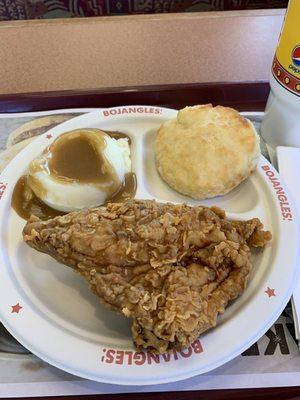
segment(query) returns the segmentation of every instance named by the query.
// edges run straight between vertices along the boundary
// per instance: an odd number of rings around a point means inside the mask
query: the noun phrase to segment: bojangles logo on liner
[[[272,185],[275,192],[276,193],[280,208],[282,217],[282,220],[287,221],[293,221],[293,217],[291,207],[287,196],[283,188],[282,187],[279,179],[271,169],[268,165],[263,165],[261,168],[265,173]]]
[[[189,358],[193,355],[203,353],[203,348],[198,338],[190,346],[185,349],[181,351],[176,351],[174,348],[171,352],[164,354],[154,354],[149,352],[137,351],[127,351],[112,349],[102,349],[101,362],[109,364],[126,365],[133,365],[140,366],[146,364],[150,365],[153,364],[167,363],[171,361],[176,361],[182,359]]]
[[[0,182],[0,201],[3,196],[7,187],[7,183]]]
[[[112,115],[132,114],[162,114],[162,109],[157,107],[143,107],[139,106],[135,107],[136,106],[132,106],[130,107],[123,107],[110,109],[104,110],[102,111],[102,115],[105,117],[114,116]]]

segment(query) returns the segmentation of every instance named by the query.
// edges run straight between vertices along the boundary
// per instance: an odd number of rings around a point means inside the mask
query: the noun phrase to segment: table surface
[[[285,10],[263,10],[147,15],[70,19],[1,22],[0,27],[0,94],[82,89],[113,87],[225,81],[261,81],[268,80],[271,65],[284,15]]]
[[[219,104],[233,107],[241,111],[263,111],[265,106],[269,91],[269,84],[265,82],[248,83],[250,82],[236,83],[229,82],[225,83],[219,83],[167,85],[139,87],[102,89],[90,91],[81,91],[42,93],[23,95],[0,95],[0,112],[15,112],[38,111],[62,108],[91,107],[105,107],[121,105],[138,104],[165,106],[177,109],[189,105],[208,103]],[[296,387],[257,389],[201,391],[181,392],[153,393],[143,393],[87,396],[83,398],[106,400],[110,399],[123,400],[175,400],[204,400],[267,399],[279,398],[283,400],[300,398],[300,387]],[[66,396],[66,400],[72,400],[79,399],[79,396]],[[59,400],[64,397],[55,397]],[[49,396],[49,400],[55,398]]]

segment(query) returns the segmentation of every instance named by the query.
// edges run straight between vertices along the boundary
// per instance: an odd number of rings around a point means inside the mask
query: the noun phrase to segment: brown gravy
[[[114,170],[102,154],[105,147],[104,139],[99,135],[96,143],[84,136],[79,130],[74,132],[67,140],[60,140],[52,143],[50,152],[46,159],[46,167],[53,176],[60,180],[75,181],[85,183],[93,183],[104,184],[106,188],[108,199],[107,203],[112,202],[122,202],[134,197],[136,192],[137,183],[135,174],[131,172],[126,174],[124,183],[120,186],[120,182]],[[42,195],[43,188],[39,188],[38,182],[35,182],[34,176],[22,176],[15,186],[12,197],[12,206],[19,216],[27,220],[32,214],[44,220],[60,215],[64,215],[65,213],[51,208],[44,203],[33,191],[30,187],[34,188],[35,192]],[[131,140],[128,136],[120,132],[115,132],[105,131],[105,133],[116,139],[125,138]],[[30,166],[31,174],[36,169],[45,168],[38,163]],[[96,144],[101,151],[97,151]],[[98,131],[95,129],[90,129],[90,131]],[[44,153],[49,152],[47,148]],[[31,187],[28,184],[29,179]]]
[[[86,130],[75,130],[62,135],[53,142],[49,147],[45,149],[41,156],[34,160],[29,166],[29,172],[28,183],[38,197],[42,199],[46,196],[45,187],[33,176],[40,171],[45,171],[58,181],[66,182],[74,182],[86,184],[95,184],[106,192],[106,197],[111,198],[114,194],[120,190],[122,184],[115,170],[104,155],[106,145],[104,136],[99,134],[100,130],[94,129],[88,129]],[[85,131],[89,131],[89,135],[84,134]]]
[[[27,182],[28,176],[22,176],[15,185],[12,197],[11,204],[13,208],[21,218],[28,220],[32,214],[43,220],[54,218],[54,217],[66,214],[66,213],[56,210],[48,206],[38,198],[28,185]],[[126,174],[124,183],[119,191],[110,199],[105,203],[112,203],[123,202],[135,197],[137,186],[137,182],[135,173],[131,172]]]
[[[32,214],[44,220],[52,218],[59,215],[63,215],[64,213],[57,210],[51,208],[39,199],[27,184],[27,176],[22,176],[18,181],[15,186],[13,191],[11,204],[13,208],[22,219],[28,220]]]
[[[61,180],[65,180],[78,181],[82,183],[98,183],[107,182],[113,178],[114,170],[102,155],[105,148],[104,138],[99,135],[97,142],[98,149],[96,148],[96,144],[91,141],[84,135],[79,134],[67,139],[58,141],[51,146],[51,157],[48,162],[48,168],[51,174]]]
[[[135,197],[135,195],[137,188],[137,181],[135,173],[131,172],[125,174],[125,179],[123,184],[120,190],[110,199],[105,203],[115,203],[122,202],[126,201]]]

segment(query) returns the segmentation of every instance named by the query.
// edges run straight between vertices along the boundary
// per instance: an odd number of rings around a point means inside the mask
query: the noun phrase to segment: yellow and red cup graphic
[[[289,91],[299,96],[300,96],[300,17],[300,0],[290,0],[284,23],[276,52],[273,63],[272,70],[273,75],[280,85]]]

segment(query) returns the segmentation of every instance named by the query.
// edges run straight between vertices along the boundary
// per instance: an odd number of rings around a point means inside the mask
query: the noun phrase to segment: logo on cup
[[[299,45],[295,47],[292,52],[292,60],[294,65],[298,67],[300,66],[300,45]]]

